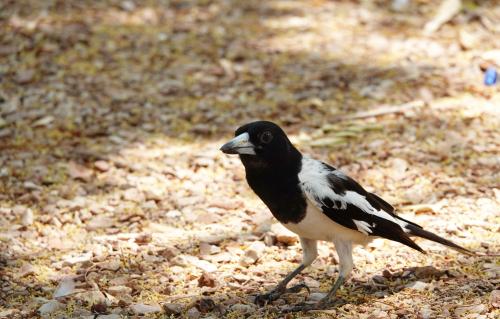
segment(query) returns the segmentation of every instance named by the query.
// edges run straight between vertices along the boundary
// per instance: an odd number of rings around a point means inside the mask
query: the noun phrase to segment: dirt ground
[[[482,73],[488,66],[500,70],[500,6],[497,1],[464,1],[462,10],[433,33],[422,32],[440,5],[435,1],[414,0],[401,11],[391,9],[391,1],[292,1],[196,0],[120,1],[6,0],[0,3],[0,318],[94,318],[109,319],[125,317],[176,318],[498,318],[500,314],[500,85],[485,86]],[[320,244],[320,258],[291,283],[305,282],[312,290],[288,295],[264,307],[254,306],[253,297],[270,289],[302,259],[297,238],[283,231],[247,185],[239,158],[225,155],[218,150],[238,126],[255,119],[269,119],[282,125],[299,149],[342,169],[397,207],[399,214],[484,256],[468,257],[427,241],[416,240],[429,254],[420,254],[405,246],[378,238],[366,248],[355,248],[353,278],[338,292],[340,306],[326,311],[284,314],[289,305],[319,299],[336,277],[336,253],[330,242]]]

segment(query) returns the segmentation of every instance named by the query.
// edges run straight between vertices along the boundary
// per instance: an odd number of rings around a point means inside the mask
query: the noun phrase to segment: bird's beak
[[[241,154],[256,155],[254,145],[250,141],[249,134],[245,132],[237,136],[225,144],[219,149],[226,154]]]

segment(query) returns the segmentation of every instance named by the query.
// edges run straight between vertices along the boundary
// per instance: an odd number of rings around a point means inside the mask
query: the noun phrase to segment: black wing
[[[422,252],[421,248],[410,239],[405,231],[405,226],[409,224],[422,228],[417,225],[403,219],[394,214],[394,208],[388,203],[375,194],[367,192],[360,184],[340,171],[324,163],[310,159],[305,159],[299,177],[302,189],[310,201],[326,215],[335,222],[343,226],[370,236],[378,236],[402,243]]]

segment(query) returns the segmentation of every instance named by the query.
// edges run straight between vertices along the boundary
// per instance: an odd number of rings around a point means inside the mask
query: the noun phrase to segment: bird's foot
[[[260,306],[264,306],[268,303],[278,299],[280,296],[286,293],[296,293],[303,289],[306,289],[310,294],[310,290],[308,286],[303,283],[301,283],[296,285],[289,288],[281,287],[277,287],[268,293],[257,295],[255,299],[255,303]]]
[[[338,300],[333,300],[329,298],[325,298],[316,303],[302,303],[291,307],[287,309],[284,309],[284,312],[288,313],[295,312],[306,312],[314,310],[324,310],[333,308],[338,307],[338,306],[343,304],[344,303]]]

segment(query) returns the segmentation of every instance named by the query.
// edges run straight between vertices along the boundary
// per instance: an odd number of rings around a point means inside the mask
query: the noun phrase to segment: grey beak
[[[237,136],[225,144],[219,149],[226,154],[241,154],[256,155],[254,145],[250,141],[249,134],[245,132]]]

